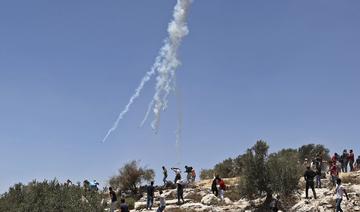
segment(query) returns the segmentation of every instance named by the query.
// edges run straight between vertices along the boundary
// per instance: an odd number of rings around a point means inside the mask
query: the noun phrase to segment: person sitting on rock
[[[343,197],[344,193],[347,199],[348,201],[349,199],[348,195],[345,189],[341,183],[341,179],[337,179],[337,186],[335,190],[336,198],[336,212],[340,211],[340,212],[344,211],[341,208],[341,204]]]
[[[311,171],[310,166],[307,166],[307,169],[304,174],[304,178],[306,183],[306,189],[305,193],[306,195],[306,199],[308,199],[308,192],[309,188],[311,188],[313,192],[314,199],[316,199],[316,194],[314,186],[314,179],[316,175],[316,174],[312,169]]]

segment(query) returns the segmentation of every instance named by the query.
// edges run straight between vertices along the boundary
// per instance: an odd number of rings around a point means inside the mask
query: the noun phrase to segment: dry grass
[[[340,179],[341,179],[343,183],[360,184],[360,171],[355,171],[357,172],[340,173]]]

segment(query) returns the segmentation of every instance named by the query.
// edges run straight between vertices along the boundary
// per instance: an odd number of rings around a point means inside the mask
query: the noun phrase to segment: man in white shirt
[[[159,193],[160,194],[159,199],[160,204],[158,210],[157,208],[157,212],[163,212],[166,206],[165,197],[163,194],[162,190],[160,190]]]
[[[344,193],[348,201],[349,199],[347,193],[343,185],[341,185],[341,179],[338,178],[337,180],[337,184],[335,192],[336,196],[336,212],[341,211],[339,212],[343,212],[343,210],[341,208],[341,204],[343,197]]]

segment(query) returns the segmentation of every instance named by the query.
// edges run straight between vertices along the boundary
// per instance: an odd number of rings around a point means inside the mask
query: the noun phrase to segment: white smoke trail
[[[182,109],[181,94],[179,86],[176,86],[176,79],[174,79],[176,98],[177,104],[178,120],[176,134],[176,146],[177,162],[180,163],[181,159],[180,143],[182,138],[182,127],[183,123],[182,116],[183,118]]]
[[[173,20],[169,25],[168,28],[169,37],[167,41],[168,47],[164,59],[157,70],[158,72],[156,88],[156,91],[153,99],[155,103],[154,107],[155,119],[151,124],[153,129],[157,131],[159,126],[160,120],[160,115],[161,111],[166,109],[167,105],[167,97],[172,88],[171,87],[171,81],[173,80],[177,67],[181,64],[177,57],[177,52],[182,40],[189,32],[186,22],[190,4],[192,0],[178,0],[176,5],[174,9]]]
[[[140,126],[141,127],[144,125],[147,120],[153,106],[154,102],[154,100],[153,100],[149,103],[148,108],[144,117],[144,118],[141,123]]]
[[[161,99],[162,93],[169,93],[171,89],[170,86],[172,76],[175,75],[175,71],[180,63],[177,59],[177,50],[181,42],[182,38],[188,34],[188,29],[186,25],[186,19],[191,0],[178,0],[174,10],[173,16],[173,20],[169,23],[168,30],[168,38],[166,38],[163,46],[160,50],[159,54],[156,58],[155,62],[150,71],[149,70],[141,81],[135,92],[125,107],[123,111],[121,111],[112,127],[108,131],[102,142],[105,142],[109,136],[117,127],[119,122],[123,119],[124,115],[128,112],[135,99],[139,97],[140,93],[144,86],[151,78],[157,71],[159,75],[157,78],[156,92],[153,100],[155,104],[154,109],[156,117],[156,123],[157,127],[160,119],[160,109],[164,109],[164,105],[166,105],[166,99],[164,100]],[[148,115],[147,114],[143,122],[145,122]]]
[[[128,103],[125,107],[123,111],[121,111],[112,127],[109,129],[106,135],[103,139],[102,142],[104,143],[110,134],[117,128],[118,124],[120,121],[129,110],[131,105],[133,104],[134,100],[138,97],[146,82],[150,80],[151,76],[155,74],[156,67],[154,66],[157,64],[156,62],[152,69],[148,72],[146,74],[142,80],[141,80],[140,84],[135,91],[135,92],[131,98],[130,99]]]

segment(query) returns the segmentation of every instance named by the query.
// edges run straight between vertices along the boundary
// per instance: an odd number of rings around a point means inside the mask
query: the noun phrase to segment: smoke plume
[[[164,40],[164,44],[160,50],[158,55],[150,71],[147,72],[136,89],[134,94],[131,97],[128,103],[118,116],[112,127],[108,131],[102,142],[105,142],[109,136],[117,127],[119,123],[123,118],[125,114],[129,111],[130,107],[139,96],[145,84],[150,80],[153,75],[157,73],[155,92],[152,102],[150,103],[148,111],[149,111],[153,105],[153,110],[155,115],[155,119],[151,125],[157,132],[160,121],[160,115],[161,111],[166,109],[167,105],[167,98],[173,87],[172,82],[175,76],[176,70],[180,64],[180,62],[177,57],[177,52],[183,38],[189,33],[186,22],[190,4],[191,4],[191,0],[177,0],[177,4],[175,6],[173,14],[173,19],[168,26],[168,37]],[[147,112],[141,126],[145,122],[149,114],[148,112]]]

